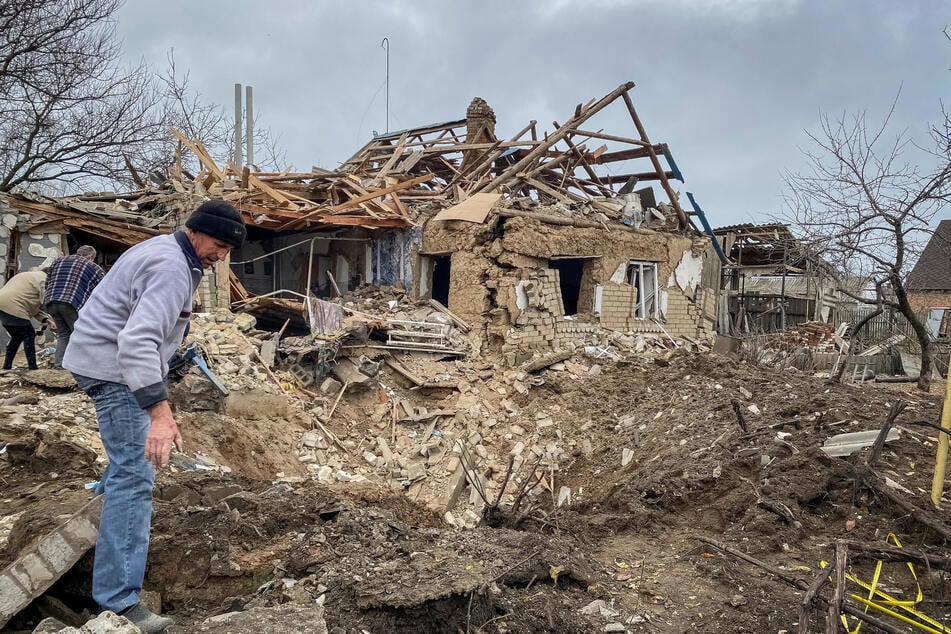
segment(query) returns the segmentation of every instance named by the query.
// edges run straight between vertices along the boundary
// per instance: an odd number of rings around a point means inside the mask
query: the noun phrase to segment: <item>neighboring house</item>
[[[905,288],[910,303],[914,311],[925,318],[926,327],[934,339],[947,339],[951,333],[951,220],[942,220],[938,226],[908,277]]]

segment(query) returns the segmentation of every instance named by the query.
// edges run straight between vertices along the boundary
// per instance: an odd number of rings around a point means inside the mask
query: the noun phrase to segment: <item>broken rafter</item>
[[[225,180],[224,174],[204,148],[200,141],[193,142],[187,139],[181,132],[174,128],[169,128],[173,135],[176,136],[183,145],[192,152],[202,165],[207,170],[219,181]]]
[[[686,215],[680,206],[677,196],[670,185],[666,173],[661,166],[656,152],[650,142],[645,129],[637,114],[630,96],[625,90],[621,95],[629,112],[642,141],[645,143],[649,153],[649,157],[654,167],[656,172],[660,178],[661,184],[668,196],[678,215],[682,228],[686,229],[689,225]]]
[[[302,216],[298,219],[283,226],[282,230],[295,228],[317,216],[334,216],[367,201],[395,192],[408,189],[413,186],[427,181],[434,177],[430,172],[421,176],[381,189],[372,191],[364,195],[352,199],[326,210],[316,210]],[[404,223],[401,219],[398,224],[389,226],[399,226]],[[322,218],[319,222],[328,222]]]
[[[520,172],[537,158],[541,156],[560,140],[577,128],[582,123],[587,120],[634,86],[634,82],[626,82],[591,106],[578,113],[550,135],[525,157],[511,166],[479,190],[484,193],[490,192],[500,186]]]

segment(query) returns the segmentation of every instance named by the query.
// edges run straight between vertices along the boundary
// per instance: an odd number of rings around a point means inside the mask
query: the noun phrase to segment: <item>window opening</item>
[[[656,263],[652,262],[630,261],[627,270],[627,282],[636,288],[637,292],[635,317],[639,319],[648,319],[656,316],[656,305],[657,276]]]

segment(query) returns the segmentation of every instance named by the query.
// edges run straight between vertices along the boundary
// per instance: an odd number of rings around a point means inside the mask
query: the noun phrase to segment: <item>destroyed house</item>
[[[465,118],[376,136],[334,170],[256,172],[246,166],[218,165],[199,140],[176,133],[181,149],[164,186],[121,195],[108,194],[52,200],[16,197],[16,225],[21,240],[37,235],[71,235],[72,242],[108,246],[105,262],[131,243],[181,226],[188,213],[208,196],[227,199],[242,212],[249,230],[247,243],[205,277],[201,291],[201,311],[224,307],[250,312],[275,328],[289,319],[314,331],[320,304],[305,298],[336,299],[367,286],[397,287],[411,297],[435,300],[484,342],[510,352],[512,360],[570,343],[579,345],[604,341],[604,337],[650,332],[667,337],[705,338],[714,332],[719,261],[711,255],[711,243],[695,229],[671,183],[682,178],[666,144],[650,141],[629,93],[634,83],[626,83],[599,99],[578,105],[565,121],[544,132],[533,120],[509,137],[497,137],[495,113],[483,99],[473,99]],[[47,239],[40,248],[27,243],[26,248],[48,257],[66,250],[68,241]],[[200,167],[194,177],[181,161],[190,152]],[[39,263],[8,256],[12,269]]]
[[[779,332],[802,323],[813,321],[838,323],[843,312],[851,314],[857,302],[840,291],[844,283],[855,293],[862,293],[862,282],[843,281],[829,264],[799,241],[785,224],[740,224],[713,229],[713,234],[730,261],[722,270],[719,320],[718,325],[720,333]]]

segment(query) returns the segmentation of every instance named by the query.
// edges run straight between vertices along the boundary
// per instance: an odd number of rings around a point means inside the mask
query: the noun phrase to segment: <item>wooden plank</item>
[[[579,129],[575,129],[571,134],[573,136],[581,136],[635,145],[645,146],[650,144],[638,140],[627,137],[623,137],[606,134],[600,131],[588,131]]]
[[[449,317],[457,327],[465,333],[469,332],[471,328],[466,322],[450,311],[447,307],[437,300],[433,299],[429,299],[429,304]]]
[[[197,144],[193,143],[189,140],[180,132],[176,128],[168,128],[188,150],[189,149],[200,162],[204,168],[208,169],[219,181],[225,178],[223,173],[214,161],[201,150]]]
[[[587,157],[590,162],[597,164],[604,164],[608,163],[649,157],[651,150],[646,147],[641,147],[628,150],[604,153],[597,156],[590,154]],[[662,154],[669,150],[667,144],[657,144],[653,146],[654,153]]]
[[[423,157],[423,151],[417,150],[410,153],[398,166],[394,171],[398,173],[404,174],[413,168]]]
[[[400,199],[397,193],[393,192],[391,196],[397,209],[402,217],[409,220],[408,210],[405,205]]]
[[[399,227],[406,227],[413,226],[413,223],[404,218],[376,218],[345,216],[328,216],[315,219],[321,224],[355,226],[362,226],[372,228]]]
[[[404,132],[400,137],[398,142],[389,159],[378,171],[378,176],[385,176],[392,168],[395,163],[402,155],[407,138],[408,133]]]
[[[284,226],[283,229],[289,229],[298,226],[303,222],[319,214],[328,215],[332,215],[343,212],[356,206],[365,201],[384,196],[391,193],[407,189],[413,186],[432,179],[433,175],[428,173],[421,176],[381,189],[373,191],[363,196],[351,199],[326,211],[316,210],[308,214],[301,216],[297,221],[291,222]],[[322,219],[321,222],[327,222]],[[404,222],[401,218],[400,222]]]
[[[421,386],[425,384],[424,380],[409,370],[401,363],[388,354],[384,359],[385,363],[392,369],[415,385],[416,386]]]
[[[560,191],[534,178],[529,177],[523,180],[528,184],[533,187],[548,194],[557,200],[564,201],[570,199],[581,201],[585,199],[565,189]]]
[[[299,210],[299,206],[291,201],[290,199],[269,185],[260,180],[256,177],[249,174],[248,181],[250,185],[262,191],[279,202],[284,204],[288,208],[292,210]]]
[[[563,126],[550,135],[523,158],[510,167],[480,189],[481,192],[490,192],[523,170],[556,143],[574,130],[578,126],[598,112],[634,86],[633,81],[623,84],[601,99],[578,116],[573,117]]]

